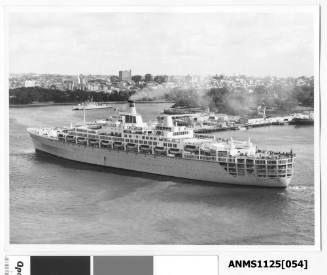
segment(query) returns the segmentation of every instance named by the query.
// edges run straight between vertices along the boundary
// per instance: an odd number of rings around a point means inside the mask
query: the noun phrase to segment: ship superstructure
[[[224,139],[213,136],[194,134],[193,128],[175,125],[171,115],[161,115],[156,122],[151,124],[143,122],[142,116],[136,112],[135,103],[129,100],[129,111],[120,113],[117,118],[109,118],[89,123],[84,123],[70,127],[56,128],[28,129],[36,149],[67,159],[99,165],[151,173],[184,178],[214,182],[275,187],[286,187],[292,178],[296,156],[292,151],[287,153],[262,150],[258,149],[251,141],[238,141],[231,139]]]

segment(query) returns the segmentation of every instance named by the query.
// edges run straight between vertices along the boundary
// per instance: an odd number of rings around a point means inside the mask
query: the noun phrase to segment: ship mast
[[[86,116],[85,107],[84,105],[83,112],[83,118],[84,126],[86,126]]]

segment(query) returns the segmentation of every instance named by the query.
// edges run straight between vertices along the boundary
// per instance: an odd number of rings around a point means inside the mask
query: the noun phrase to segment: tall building
[[[131,81],[131,70],[126,70],[122,71],[119,71],[119,80],[122,81]]]
[[[81,90],[85,90],[86,88],[86,82],[87,84],[86,77],[82,74],[78,74],[77,79],[77,88]]]

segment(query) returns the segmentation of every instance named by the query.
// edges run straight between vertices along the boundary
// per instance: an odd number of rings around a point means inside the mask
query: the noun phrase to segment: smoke
[[[155,89],[146,87],[139,91],[138,91],[130,97],[130,99],[136,101],[140,100],[144,101],[159,100],[165,100],[174,101],[176,106],[193,107],[209,107],[210,102],[210,98],[207,94],[207,89],[183,88],[161,88]]]
[[[231,90],[226,87],[204,89],[206,88],[160,88],[154,89],[147,86],[130,97],[131,100],[143,100],[147,101],[156,100],[167,100],[175,102],[174,107],[200,107],[204,110],[209,109],[212,111],[236,115],[244,115],[258,112],[257,111],[257,107],[261,105],[282,107],[291,104],[289,103],[296,104],[292,90],[283,88],[282,89],[268,90],[264,87],[258,87],[253,91],[250,92],[246,89],[237,89]]]
[[[166,98],[166,95],[170,94],[171,90],[172,89],[166,88],[161,88],[155,89],[148,87],[146,87],[138,91],[130,97],[130,99],[136,101],[140,100],[147,101],[156,100],[160,100]]]

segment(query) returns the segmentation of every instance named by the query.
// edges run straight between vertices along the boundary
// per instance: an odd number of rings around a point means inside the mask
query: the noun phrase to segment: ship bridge
[[[171,115],[162,115],[157,118],[158,122],[155,127],[156,131],[160,131],[165,138],[177,140],[175,139],[187,139],[192,138],[194,137],[194,133],[192,128],[189,128],[185,126],[180,126],[174,125],[173,120],[173,116]]]

